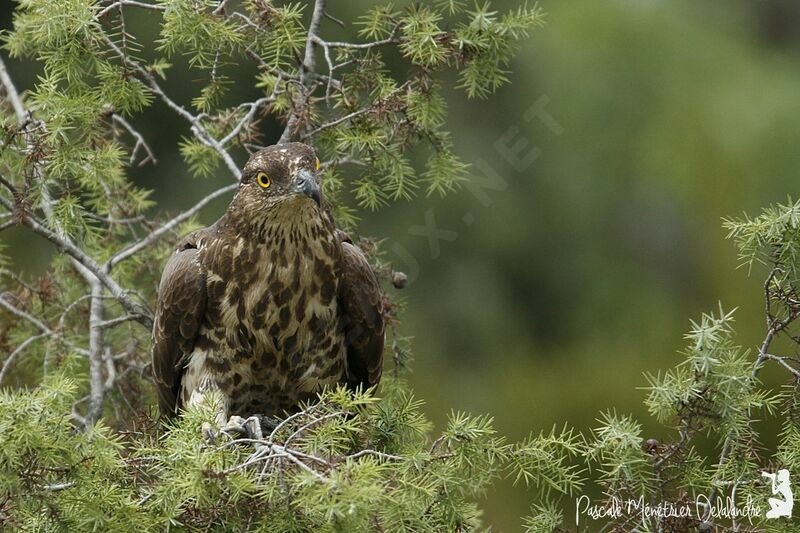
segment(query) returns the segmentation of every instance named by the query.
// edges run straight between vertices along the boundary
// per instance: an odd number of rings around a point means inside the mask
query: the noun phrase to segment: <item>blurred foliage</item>
[[[698,317],[723,301],[726,311],[737,307],[737,343],[753,350],[763,339],[763,266],[755,264],[749,279],[720,221],[743,211],[755,213],[763,206],[797,194],[798,141],[799,44],[794,31],[800,16],[796,2],[724,2],[540,1],[548,26],[533,36],[512,66],[513,82],[474,112],[454,94],[447,96],[454,139],[479,179],[491,175],[476,165],[482,159],[507,185],[499,190],[483,188],[489,206],[468,189],[440,201],[423,201],[364,219],[361,227],[385,236],[396,265],[417,272],[405,294],[415,310],[405,318],[405,330],[415,337],[415,362],[411,382],[428,403],[433,421],[442,424],[436,408],[453,405],[466,410],[495,413],[498,428],[521,439],[530,427],[548,427],[566,420],[585,432],[597,426],[600,411],[632,413],[642,426],[642,439],[668,437],[646,410],[643,371],[655,374],[678,361],[689,317]],[[515,517],[529,507],[532,498],[507,485],[487,498],[487,515],[504,530],[516,530]],[[458,233],[454,241],[440,240],[440,256],[432,257],[427,238],[414,232],[432,208],[438,229]],[[769,415],[757,424],[766,445],[774,449],[782,425]],[[539,118],[526,120],[524,114],[544,96],[546,110],[562,129],[560,135]],[[536,147],[542,152],[523,170],[502,154],[527,139],[519,154],[525,157]],[[785,376],[767,367],[762,376],[770,391],[779,390]],[[602,491],[589,485],[584,492],[598,498]]]

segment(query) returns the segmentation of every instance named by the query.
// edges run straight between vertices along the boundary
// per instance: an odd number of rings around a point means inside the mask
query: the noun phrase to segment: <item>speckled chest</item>
[[[299,402],[310,398],[324,386],[340,381],[345,371],[345,347],[337,301],[340,257],[332,226],[320,220],[300,226],[276,225],[259,228],[253,234],[212,241],[201,248],[200,258],[206,268],[207,299],[206,320],[202,327],[196,350],[203,361],[201,373],[214,381],[226,400],[228,413],[245,416],[256,413],[270,415],[292,410]]]

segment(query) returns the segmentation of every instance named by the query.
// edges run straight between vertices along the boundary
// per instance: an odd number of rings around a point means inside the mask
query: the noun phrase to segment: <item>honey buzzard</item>
[[[267,147],[252,155],[243,170],[241,183],[225,214],[214,225],[194,232],[183,238],[163,269],[153,329],[153,370],[162,417],[173,418],[186,406],[205,401],[212,392],[222,398],[216,416],[217,425],[224,426],[230,417],[279,416],[296,408],[299,402],[312,398],[325,386],[344,383],[351,387],[376,385],[381,377],[384,330],[379,283],[365,258],[344,232],[336,229],[330,207],[321,192],[318,173],[320,164],[313,148],[297,142]]]

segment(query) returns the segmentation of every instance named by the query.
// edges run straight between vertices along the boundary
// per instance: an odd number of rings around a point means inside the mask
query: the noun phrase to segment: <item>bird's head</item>
[[[302,143],[292,143],[268,146],[253,154],[243,169],[241,183],[237,196],[237,200],[246,204],[250,216],[258,212],[275,215],[281,213],[304,212],[308,209],[319,209],[323,202],[318,173],[320,163],[313,148]]]

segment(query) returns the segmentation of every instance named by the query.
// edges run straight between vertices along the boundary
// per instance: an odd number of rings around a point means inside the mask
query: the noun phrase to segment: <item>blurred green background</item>
[[[534,33],[512,65],[511,83],[487,101],[468,101],[460,91],[449,94],[450,122],[458,154],[473,166],[476,184],[495,175],[490,185],[467,188],[442,200],[422,198],[363,216],[360,233],[385,238],[386,258],[410,275],[402,330],[413,337],[415,363],[409,379],[437,425],[453,409],[495,414],[498,430],[514,439],[567,422],[583,431],[595,426],[599,411],[633,412],[644,424],[646,437],[668,438],[643,409],[643,372],[676,365],[690,319],[721,304],[736,308],[740,342],[749,348],[763,339],[762,270],[748,278],[721,226],[721,217],[756,211],[795,193],[800,156],[800,5],[790,0],[731,0],[724,2],[636,0],[540,0],[548,25]],[[159,104],[133,121],[155,146],[160,165],[134,170],[136,182],[155,189],[161,208],[175,212],[228,180],[227,176],[200,181],[189,178],[175,146],[187,127]],[[531,502],[527,491],[502,483],[486,499],[487,519],[503,530],[517,530]],[[0,236],[12,249],[19,268],[35,274],[51,249],[19,229]],[[164,85],[186,103],[201,85],[174,75]],[[255,97],[251,67],[242,68],[232,99]],[[20,87],[31,87],[37,73],[31,64],[11,61],[10,67]],[[331,4],[335,16],[352,21],[370,1]],[[352,26],[343,31],[328,21],[323,28],[331,37],[356,39]],[[148,14],[135,22],[139,36],[157,31]],[[202,220],[211,223],[226,206],[222,201],[205,211]],[[426,219],[439,230],[433,249],[424,230]],[[266,141],[278,138],[277,125],[263,124]],[[2,8],[2,26],[10,28],[10,7]],[[497,1],[497,9],[513,8],[515,1]],[[767,446],[776,430],[766,423]],[[546,113],[530,111],[537,103]]]

